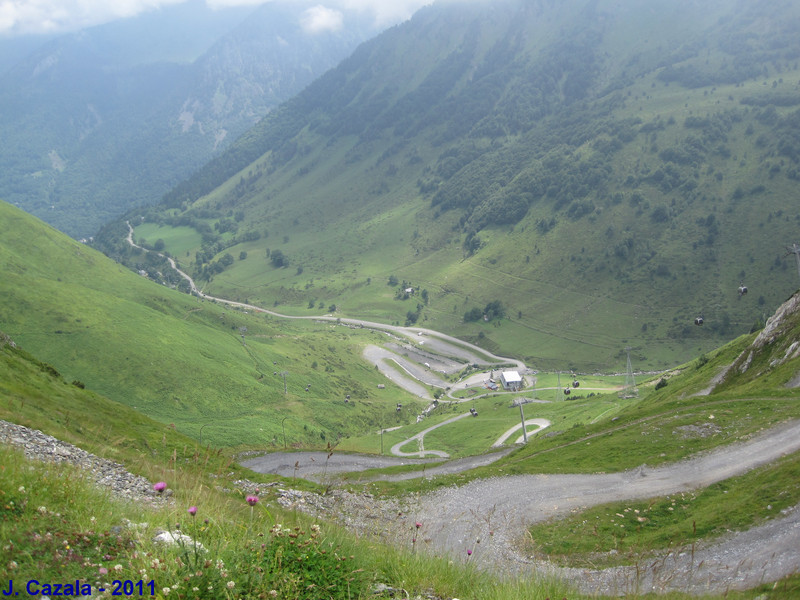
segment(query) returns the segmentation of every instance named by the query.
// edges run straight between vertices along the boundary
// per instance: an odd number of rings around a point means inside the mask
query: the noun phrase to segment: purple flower
[[[188,508],[188,513],[192,516],[194,517],[196,515],[197,511],[198,510],[196,506],[192,506]]]
[[[415,526],[417,529],[421,528],[422,525],[420,521],[419,523],[418,520],[415,524]]]
[[[159,493],[161,493],[166,489],[167,485],[165,482],[161,481],[153,485],[153,490]]]
[[[246,497],[246,501],[250,506],[254,506],[259,500],[258,496],[253,495],[249,495]]]
[[[102,575],[107,575],[108,573],[108,569],[104,567],[100,567],[98,571],[99,574]]]
[[[472,555],[472,551],[471,549],[467,549],[467,555],[470,556]]]

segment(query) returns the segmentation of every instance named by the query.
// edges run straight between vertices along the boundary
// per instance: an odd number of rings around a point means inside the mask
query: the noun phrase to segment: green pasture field
[[[383,433],[383,454],[388,454],[392,446],[450,418],[469,413],[470,408],[475,408],[479,417],[468,417],[438,428],[424,435],[424,450],[437,450],[446,452],[453,458],[482,454],[492,450],[492,446],[507,430],[521,423],[519,407],[512,404],[517,399],[530,397],[524,393],[517,394],[497,393],[464,402],[452,402],[443,397],[438,407],[429,412],[427,417],[418,423],[410,424]],[[631,404],[630,400],[622,401],[614,394],[597,394],[591,397],[577,397],[573,400],[553,401],[548,400],[533,402],[523,405],[523,411],[526,419],[543,418],[551,420],[552,426],[537,432],[535,427],[530,427],[529,440],[536,436],[575,427],[602,419],[609,419]],[[370,434],[343,439],[337,447],[342,450],[372,453],[379,452],[381,445],[379,428]],[[390,413],[386,417],[385,429],[396,427],[397,417]],[[514,442],[522,433],[521,429],[505,441],[504,447],[512,446]],[[399,448],[403,452],[417,452],[416,441]],[[594,377],[593,382],[599,386],[604,385],[602,377]]]
[[[277,587],[291,597],[312,599],[292,578],[299,575],[347,590],[347,598],[389,598],[372,590],[374,581],[411,590],[436,589],[452,597],[476,591],[485,599],[536,599],[563,596],[568,590],[560,583],[544,580],[501,581],[488,574],[447,560],[413,554],[399,547],[359,541],[337,526],[281,508],[271,487],[262,488],[257,504],[248,507],[240,480],[245,476],[256,485],[274,480],[240,469],[229,451],[201,448],[196,441],[127,407],[64,380],[53,368],[19,349],[11,349],[4,338],[0,345],[0,417],[42,431],[124,465],[129,471],[166,484],[172,502],[152,507],[149,503],[125,501],[91,483],[90,478],[70,464],[53,465],[25,459],[22,453],[5,446],[0,447],[0,535],[4,540],[0,559],[19,590],[21,581],[58,582],[81,580],[94,588],[112,577],[146,582],[159,598],[193,578],[204,586],[228,591],[233,586],[240,597],[258,597]],[[251,577],[282,541],[269,533],[280,523],[304,540],[312,526],[322,534],[312,545],[304,545],[304,568],[299,571],[289,565],[277,570],[279,577],[262,582]],[[193,546],[170,549],[151,540],[165,524],[174,524],[207,549],[199,563]],[[336,580],[336,569],[343,559],[360,577]],[[231,571],[223,575],[208,567],[221,560]],[[294,480],[294,489],[318,489],[314,485]],[[252,554],[254,539],[262,549],[260,556]],[[66,560],[54,561],[52,556],[67,556]],[[198,516],[186,512],[191,505]],[[126,527],[126,523],[136,523],[136,529]]]
[[[506,474],[618,472],[646,465],[651,467],[684,459],[694,454],[744,439],[787,420],[800,417],[797,390],[786,388],[781,382],[792,376],[791,365],[776,367],[775,373],[764,375],[759,379],[766,384],[759,389],[745,379],[744,394],[735,387],[739,374],[727,389],[708,395],[702,395],[710,382],[752,342],[754,334],[740,338],[720,349],[638,385],[639,397],[623,398],[616,392],[558,402],[525,404],[523,408],[526,418],[547,418],[553,424],[541,433],[529,437],[528,443],[488,467],[481,467],[457,476],[440,476],[433,481],[411,480],[400,483],[376,482],[368,484],[375,493],[407,493],[493,475],[501,471]],[[430,432],[425,438],[425,448],[459,451],[461,446],[486,451],[496,433],[519,422],[519,410],[511,407],[510,400],[495,397],[474,400],[479,415]],[[433,423],[433,417],[425,424],[416,424],[385,434],[385,447],[408,438]],[[475,425],[485,417],[494,421],[480,443],[476,442]],[[691,435],[695,431],[709,431],[710,435]],[[664,383],[657,391],[653,384],[663,379]],[[468,409],[474,402],[469,401],[458,406]]]
[[[134,227],[134,240],[141,245],[152,247],[159,239],[163,240],[166,249],[173,257],[180,258],[187,256],[190,251],[198,248],[202,239],[201,235],[193,228],[184,226],[176,227],[161,225],[154,223],[144,223]]]
[[[664,551],[688,551],[699,542],[707,543],[732,531],[742,531],[777,517],[800,501],[800,456],[792,455],[772,464],[699,490],[641,501],[620,502],[598,506],[575,513],[565,518],[538,524],[529,528],[529,545],[531,551],[545,554],[552,560],[573,566],[595,568],[618,563],[634,564],[656,560]]]
[[[389,382],[361,358],[362,346],[382,338],[370,331],[310,321],[277,320],[262,314],[249,314],[165,288],[131,272],[84,245],[59,235],[43,234],[33,219],[8,206],[3,212],[6,243],[0,250],[0,260],[7,266],[0,294],[0,329],[66,377],[193,436],[218,445],[268,445],[277,443],[285,431],[292,443],[322,447],[338,437],[371,429],[384,407],[401,402],[412,408],[418,401]],[[13,249],[30,246],[15,238],[40,240],[21,256]],[[354,402],[344,405],[345,394],[350,394]],[[281,374],[288,371],[285,391]]]

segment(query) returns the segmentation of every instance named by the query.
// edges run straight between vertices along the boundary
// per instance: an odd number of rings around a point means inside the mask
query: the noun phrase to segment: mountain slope
[[[353,55],[251,129],[236,144],[166,196],[163,209],[132,214],[147,221],[136,234],[152,242],[170,237],[170,226],[195,228],[197,241],[177,257],[216,294],[249,299],[303,314],[334,304],[341,313],[399,322],[418,321],[546,368],[623,369],[626,345],[632,347],[635,368],[658,368],[681,361],[746,331],[796,288],[790,262],[782,258],[796,231],[797,213],[790,201],[799,174],[796,130],[800,121],[800,70],[797,63],[800,15],[793,3],[663,2],[506,2],[492,4],[447,2],[422,9],[413,19],[362,45]],[[101,235],[100,246],[110,255],[125,258],[118,224]],[[419,295],[409,299],[388,283],[403,281]],[[225,253],[248,260],[219,262]],[[746,283],[748,296],[736,293]],[[704,327],[691,324],[702,315]]]
[[[103,224],[133,206],[156,203],[164,193],[211,158],[283,100],[289,98],[352,51],[357,44],[375,31],[353,12],[339,31],[311,31],[303,26],[306,5],[270,3],[257,8],[212,9],[201,2],[188,2],[51,40],[3,74],[0,95],[0,134],[6,142],[0,150],[0,198],[18,205],[75,237],[89,237]]]
[[[327,440],[376,427],[386,408],[402,402],[415,407],[416,401],[391,383],[378,395],[377,385],[386,379],[361,358],[361,347],[379,334],[332,328],[327,324],[281,322],[192,298],[145,279],[6,203],[0,203],[0,331],[70,381],[135,409],[160,422],[173,424],[180,432],[223,445],[288,442],[324,445]],[[351,394],[350,403],[332,401]]]

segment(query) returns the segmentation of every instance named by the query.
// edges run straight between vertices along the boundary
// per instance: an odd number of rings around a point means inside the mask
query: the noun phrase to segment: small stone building
[[[507,391],[519,391],[522,387],[522,379],[520,375],[517,371],[505,371],[500,374],[500,379],[504,389]]]

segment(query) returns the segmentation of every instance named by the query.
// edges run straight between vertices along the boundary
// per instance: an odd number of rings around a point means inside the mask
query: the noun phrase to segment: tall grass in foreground
[[[527,580],[501,581],[476,567],[355,538],[340,528],[278,507],[269,488],[247,495],[220,482],[220,487],[210,487],[185,472],[177,472],[172,482],[160,482],[153,487],[166,498],[159,509],[142,503],[121,502],[90,484],[76,468],[28,461],[17,451],[0,446],[0,569],[23,595],[28,582],[35,580],[32,590],[46,594],[52,591],[44,585],[70,584],[78,594],[91,590],[98,598],[111,597],[114,591],[130,596],[183,599],[188,598],[231,599],[243,598],[336,599],[411,597],[424,593],[437,598],[523,599],[574,598],[561,583]]]

